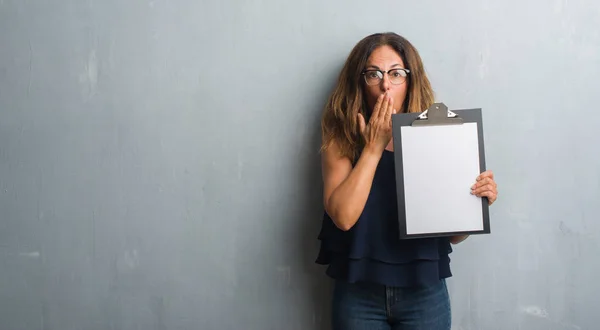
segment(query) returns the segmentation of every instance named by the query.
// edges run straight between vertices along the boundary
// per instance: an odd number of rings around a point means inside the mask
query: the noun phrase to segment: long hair
[[[371,109],[367,109],[364,94],[364,82],[361,75],[372,52],[380,46],[388,45],[394,49],[402,59],[406,68],[410,70],[406,83],[408,83],[406,97],[400,110],[404,112],[422,112],[434,103],[434,94],[429,80],[426,75],[420,55],[414,46],[406,39],[394,32],[371,34],[358,42],[349,55],[341,71],[334,89],[330,96],[324,109],[321,121],[322,139],[321,151],[325,150],[333,143],[337,143],[341,151],[342,155],[354,160],[364,142],[361,136],[357,117],[360,112],[367,122],[370,115]]]

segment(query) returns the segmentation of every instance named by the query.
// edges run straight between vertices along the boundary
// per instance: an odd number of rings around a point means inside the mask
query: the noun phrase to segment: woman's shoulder
[[[354,163],[355,158],[354,153],[350,151],[343,147],[343,144],[333,139],[323,144],[323,146],[321,149],[322,160],[330,162],[347,162]]]

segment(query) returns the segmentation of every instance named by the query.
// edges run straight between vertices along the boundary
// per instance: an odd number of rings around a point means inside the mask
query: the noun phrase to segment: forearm
[[[459,236],[454,236],[450,237],[450,242],[453,244],[457,244],[462,242],[468,238],[470,236],[468,235],[457,235]]]
[[[363,210],[369,195],[376,169],[382,155],[383,150],[366,147],[361,154],[356,164],[348,176],[332,193],[328,201],[328,213],[336,225],[343,230],[348,230],[354,226]]]

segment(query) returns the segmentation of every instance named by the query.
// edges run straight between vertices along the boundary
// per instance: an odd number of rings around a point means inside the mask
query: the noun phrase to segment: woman
[[[433,92],[417,51],[409,41],[394,33],[372,34],[360,41],[351,52],[341,72],[335,89],[330,97],[322,118],[322,164],[325,214],[320,235],[321,247],[316,263],[329,265],[326,273],[335,280],[332,310],[333,328],[347,330],[372,329],[450,329],[451,319],[450,301],[445,279],[451,276],[449,255],[452,251],[451,245],[463,241],[467,236],[398,240],[398,231],[391,115],[400,112],[421,112],[435,102]],[[471,193],[487,199],[490,205],[497,199],[497,188],[492,171],[487,171],[475,178]]]

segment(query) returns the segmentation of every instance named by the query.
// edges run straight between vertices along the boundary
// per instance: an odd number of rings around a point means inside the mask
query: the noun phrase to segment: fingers
[[[496,200],[497,199],[497,195],[492,193],[488,191],[481,194],[477,197],[484,197],[488,199],[488,205],[489,205],[493,204]]]
[[[384,95],[383,101],[378,110],[378,115],[376,119],[377,120],[380,122],[386,118],[386,114],[390,101],[391,97],[386,93],[382,95]]]
[[[490,171],[486,171],[477,177],[477,181],[471,188],[471,194],[472,194],[478,197],[486,197],[488,200],[488,204],[491,205],[496,201],[498,192],[497,191],[497,185],[493,178],[493,173]]]
[[[483,178],[479,179],[471,188],[471,194],[480,197],[486,197],[488,200],[488,204],[491,205],[495,202],[498,197],[498,189],[497,191],[498,186],[494,180],[488,175]]]
[[[378,119],[380,111],[381,107],[382,109],[382,104],[385,99],[385,95],[387,94],[381,94],[378,98],[376,103],[373,109],[373,113],[372,111],[370,122],[373,122]]]
[[[471,194],[472,194],[478,197],[487,197],[490,205],[497,199],[497,185],[494,179],[494,175],[492,171],[487,170],[482,173],[476,178],[476,182],[471,188]]]
[[[494,175],[492,171],[488,170],[480,174],[476,179],[476,181],[483,180],[481,179],[487,178],[491,178],[492,180],[494,179]]]
[[[390,96],[388,96],[389,100],[385,114],[384,121],[390,125],[391,125],[391,116],[394,111],[393,109],[394,101],[393,103],[393,98]]]
[[[471,194],[478,196],[476,197],[481,197],[484,193],[488,193],[489,192],[495,195],[497,194],[496,188],[494,184],[490,183],[471,190]]]
[[[480,179],[470,188],[475,189],[490,184],[494,186],[496,189],[497,185],[496,182],[492,179],[488,177],[487,177]]]
[[[360,131],[362,133],[364,133],[366,125],[363,115],[359,113],[358,115],[358,119]]]

